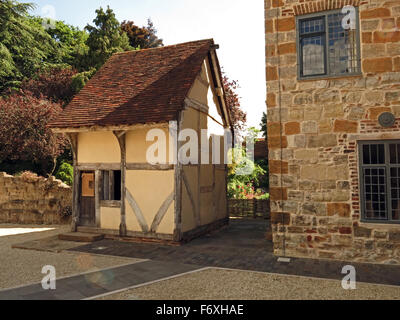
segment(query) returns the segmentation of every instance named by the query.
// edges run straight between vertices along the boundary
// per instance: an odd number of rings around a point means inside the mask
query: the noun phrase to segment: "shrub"
[[[67,184],[67,185],[72,186],[73,182],[73,166],[66,162],[63,162],[60,167],[55,176],[58,179],[62,181]]]
[[[43,176],[53,173],[57,157],[61,154],[67,144],[67,140],[60,135],[53,134],[48,125],[62,110],[60,105],[45,99],[36,97],[29,93],[20,92],[12,95],[6,98],[0,98],[0,161],[5,164],[12,163],[30,163],[32,168],[22,166],[22,171],[35,169],[35,172]]]

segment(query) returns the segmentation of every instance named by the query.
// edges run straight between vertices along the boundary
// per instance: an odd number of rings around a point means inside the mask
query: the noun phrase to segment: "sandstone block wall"
[[[72,202],[72,189],[68,186],[53,177],[46,179],[32,176],[28,178],[23,176],[21,177],[14,177],[0,172],[0,223],[31,224],[44,224],[48,225],[57,224],[67,224],[71,221],[68,215]]]
[[[265,0],[268,127],[269,144],[272,226],[275,254],[280,255],[339,259],[385,263],[400,263],[400,225],[380,225],[361,222],[358,165],[357,140],[400,139],[400,0]],[[297,80],[297,69],[295,16],[309,13],[341,8],[346,5],[359,6],[360,18],[362,76],[311,80]],[[377,120],[380,114],[387,111],[394,113],[398,119],[394,128],[382,129]]]

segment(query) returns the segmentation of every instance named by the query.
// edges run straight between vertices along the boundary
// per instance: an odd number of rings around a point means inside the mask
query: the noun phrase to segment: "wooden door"
[[[96,227],[95,197],[95,176],[94,172],[82,172],[81,174],[80,207],[80,225],[88,227]]]

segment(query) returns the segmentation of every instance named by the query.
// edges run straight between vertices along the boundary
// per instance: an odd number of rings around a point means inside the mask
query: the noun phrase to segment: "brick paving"
[[[277,257],[273,255],[272,242],[268,242],[265,238],[265,231],[269,222],[265,220],[232,220],[229,227],[181,246],[176,247],[157,244],[137,243],[106,240],[72,249],[74,251],[143,259],[156,260],[162,262],[172,262],[207,267],[216,267],[304,276],[341,280],[345,276],[341,274],[343,266],[348,265],[355,266],[357,273],[357,280],[361,282],[400,286],[400,266],[390,265],[380,265],[349,262],[292,258],[290,263],[282,263],[277,261]]]

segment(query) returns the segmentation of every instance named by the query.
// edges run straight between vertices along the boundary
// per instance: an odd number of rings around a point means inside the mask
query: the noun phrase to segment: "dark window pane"
[[[112,200],[120,201],[121,199],[121,171],[114,171],[114,199]]]
[[[370,146],[368,145],[363,145],[363,163],[366,164],[371,164],[370,159]]]
[[[377,154],[378,146],[376,145],[371,145],[371,164],[378,164],[378,159]]]
[[[396,144],[397,154],[397,160],[396,164],[400,164],[400,145],[398,144]]]
[[[385,164],[385,146],[383,144],[379,144],[381,145],[378,145],[378,163],[381,164]]]
[[[389,147],[390,158],[390,162],[391,164],[395,164],[398,163],[396,145],[394,144],[390,144]]]
[[[389,145],[390,159],[390,163],[393,164],[400,164],[400,144],[391,144]]]

